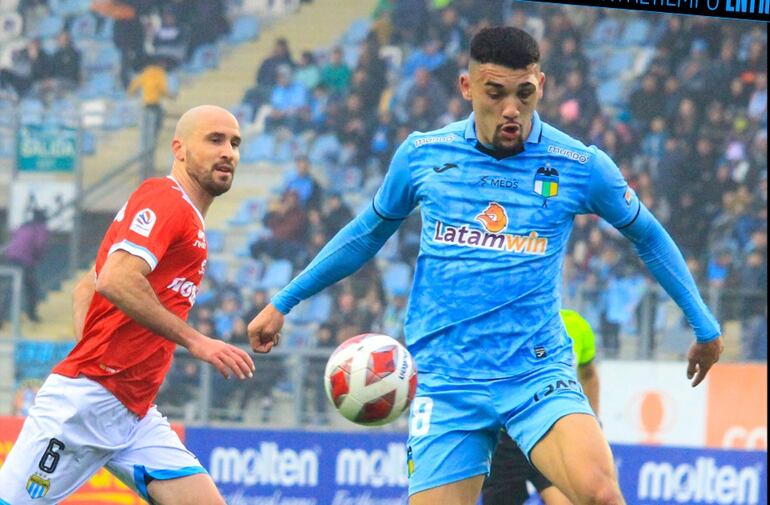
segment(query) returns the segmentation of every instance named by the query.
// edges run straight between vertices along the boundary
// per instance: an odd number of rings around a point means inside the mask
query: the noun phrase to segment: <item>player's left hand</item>
[[[719,360],[720,355],[724,349],[723,341],[721,335],[718,338],[709,342],[702,343],[696,342],[691,345],[688,354],[687,378],[692,380],[692,387],[695,387],[703,381],[711,367]]]

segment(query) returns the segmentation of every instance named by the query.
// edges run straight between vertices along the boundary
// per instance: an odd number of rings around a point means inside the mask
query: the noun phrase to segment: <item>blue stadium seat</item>
[[[318,135],[310,147],[308,154],[308,158],[313,165],[323,165],[336,164],[339,158],[339,153],[341,146],[339,141],[334,133],[323,133]]]
[[[245,103],[241,103],[231,108],[231,111],[243,129],[246,124],[252,123],[254,116],[254,108],[251,104]]]
[[[597,94],[601,99],[601,103],[617,107],[623,104],[625,98],[621,81],[618,79],[608,79],[601,84],[597,90]]]
[[[43,122],[45,111],[45,106],[41,100],[34,98],[24,98],[19,104],[19,120],[22,125],[30,125],[39,124]]]
[[[361,18],[354,21],[350,24],[340,40],[340,43],[344,45],[357,45],[365,40],[371,26],[371,20],[367,18]]]
[[[394,262],[385,267],[383,274],[383,286],[386,292],[389,296],[406,295],[411,287],[412,277],[412,269],[408,264],[401,262]]]
[[[650,40],[651,30],[651,25],[646,19],[640,18],[635,18],[626,22],[619,45],[624,46],[638,46],[651,45],[652,41]]]
[[[221,252],[224,251],[225,245],[225,235],[224,231],[215,229],[207,229],[205,233],[206,234],[207,248],[209,253]]]
[[[236,273],[236,279],[239,285],[251,289],[257,289],[259,286],[264,273],[264,265],[262,262],[249,258],[244,258],[238,267]]]
[[[43,39],[47,38],[54,37],[64,28],[64,21],[62,17],[55,15],[50,15],[41,19],[30,33],[34,37]]]
[[[80,152],[85,155],[91,155],[95,153],[96,147],[96,139],[95,135],[91,132],[87,130],[82,130],[81,137]]]
[[[209,258],[207,262],[206,271],[206,276],[210,279],[220,283],[227,281],[228,269],[228,265],[224,260],[218,259],[213,259]]]
[[[219,48],[214,44],[204,44],[195,49],[190,62],[185,67],[186,71],[193,74],[200,73],[217,67],[219,63]]]
[[[326,322],[330,314],[333,303],[333,298],[326,292],[315,295],[297,306],[291,313],[291,322],[297,324],[320,324]]]
[[[49,0],[49,7],[53,13],[63,18],[88,12],[91,4],[91,0]]]
[[[105,72],[103,71],[95,73],[89,77],[79,92],[80,97],[85,99],[110,96],[115,92],[116,88],[115,78],[112,72]]]
[[[259,288],[267,290],[279,289],[285,286],[290,281],[293,268],[291,262],[287,260],[280,260],[276,259],[271,261],[265,270],[263,277],[258,285]]]
[[[80,40],[87,40],[94,39],[97,34],[97,25],[96,18],[90,13],[86,12],[79,15],[72,20],[70,27],[70,31],[73,41]]]
[[[256,223],[261,223],[265,213],[267,205],[266,201],[260,197],[253,197],[244,200],[240,205],[234,216],[228,220],[228,224],[234,226],[239,226],[248,225]]]
[[[316,325],[310,324],[287,324],[282,331],[283,340],[282,344],[288,348],[295,349],[311,346],[314,341],[315,333],[317,329]]]
[[[82,56],[82,68],[85,74],[110,71],[117,69],[120,63],[120,54],[116,47],[110,43],[100,42],[99,43],[81,44]]]
[[[259,24],[257,19],[255,16],[245,15],[237,18],[234,22],[230,33],[227,38],[227,42],[233,45],[256,39],[259,33]]]

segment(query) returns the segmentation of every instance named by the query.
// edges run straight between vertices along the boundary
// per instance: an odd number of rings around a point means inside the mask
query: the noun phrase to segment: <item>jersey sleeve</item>
[[[120,249],[141,258],[154,270],[160,259],[185,230],[184,221],[186,214],[181,212],[177,204],[179,198],[173,198],[151,191],[143,191],[140,187],[129,199],[126,205],[119,212],[115,219],[117,226],[112,244],[109,249],[108,255]]]
[[[385,219],[403,219],[407,217],[417,204],[416,197],[410,174],[409,161],[409,153],[412,137],[408,137],[399,147],[392,158],[391,163],[382,185],[377,192],[374,198],[374,210],[381,217]]]
[[[602,151],[592,146],[596,153],[593,168],[588,181],[586,206],[589,212],[595,213],[616,228],[621,229],[631,225],[635,220],[640,212],[641,204],[635,193],[624,179],[615,163]]]

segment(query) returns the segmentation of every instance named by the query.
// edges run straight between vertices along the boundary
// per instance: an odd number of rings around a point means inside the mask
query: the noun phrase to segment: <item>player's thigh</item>
[[[409,494],[412,495],[488,473],[491,455],[497,440],[500,427],[498,417],[492,408],[484,381],[460,380],[425,373],[420,376],[417,393],[410,410],[408,448]],[[483,480],[479,479],[479,489]]]
[[[531,461],[546,477],[575,502],[582,503],[599,499],[599,503],[619,503],[619,490],[612,455],[608,444],[595,417],[585,414],[569,414],[560,418],[530,452]]]
[[[418,492],[410,496],[409,501],[409,505],[476,505],[484,478],[484,474],[475,476]]]
[[[140,422],[130,436],[130,442],[123,450],[116,452],[106,465],[109,471],[147,500],[151,497],[150,489],[158,489],[163,492],[170,487],[176,489],[177,485],[170,481],[191,482],[201,491],[200,497],[208,497],[206,489],[212,488],[218,495],[207,472],[195,456],[186,448],[165,418],[153,406]],[[169,481],[169,486],[155,484],[157,481]],[[193,480],[185,478],[201,475]],[[210,503],[223,503],[220,501],[213,501]],[[170,503],[188,503],[182,501]],[[211,482],[209,487],[206,481]]]
[[[208,474],[195,474],[189,476],[165,480],[153,480],[147,487],[148,493],[155,505],[222,505],[226,503],[218,491],[213,481]]]
[[[105,464],[111,453],[109,446],[119,442],[119,436],[113,443],[102,419],[115,419],[114,408],[119,407],[117,400],[85,381],[52,375],[46,381],[38,393],[33,406],[13,447],[0,470],[0,504],[4,501],[14,505],[58,503],[74,492]]]

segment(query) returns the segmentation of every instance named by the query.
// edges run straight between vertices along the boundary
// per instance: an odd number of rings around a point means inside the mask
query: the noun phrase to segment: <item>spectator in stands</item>
[[[227,11],[224,0],[193,0],[187,3],[188,7],[187,25],[189,28],[189,38],[188,53],[187,57],[190,58],[197,48],[205,44],[211,44],[216,42],[220,38],[229,33],[230,30],[229,23],[225,15]]]
[[[81,55],[79,50],[73,45],[70,33],[64,29],[57,35],[57,47],[52,57],[52,77],[58,80],[59,85],[63,90],[71,91],[75,90],[81,83]]]
[[[294,78],[298,83],[302,85],[305,90],[312,90],[320,83],[321,77],[321,72],[314,55],[311,51],[306,50],[301,54],[300,61],[294,71]]]
[[[144,46],[145,34],[145,30],[141,17],[149,12],[145,9],[139,9],[140,5],[135,6],[131,6],[126,10],[132,14],[129,16],[122,16],[115,19],[113,27],[113,41],[115,45],[121,53],[121,59],[120,78],[124,88],[128,85],[134,72],[140,70],[141,66],[145,61],[145,51]]]
[[[178,21],[173,9],[167,7],[162,9],[160,25],[153,35],[153,55],[156,57],[166,58],[168,70],[172,70],[185,60],[188,52],[188,36],[183,27],[179,25]]]
[[[266,237],[262,238],[250,245],[251,256],[259,260],[265,256],[275,259],[289,259],[295,266],[303,262],[306,255],[305,245],[307,236],[308,222],[307,211],[300,205],[298,196],[295,191],[289,190],[283,193],[280,199],[271,201],[263,222],[271,234]]]
[[[321,83],[329,90],[332,95],[340,96],[346,92],[349,85],[351,74],[350,68],[344,63],[342,49],[336,46],[330,53],[328,62],[323,67],[321,71]]]
[[[446,110],[449,99],[442,86],[438,85],[426,67],[418,67],[414,72],[411,86],[408,87],[403,105],[408,115],[410,110],[414,105],[415,100],[418,96],[425,99],[427,108],[427,118],[429,125],[427,130],[419,130],[426,131],[432,129],[433,123],[440,113]]]
[[[240,305],[240,294],[236,291],[225,291],[220,298],[219,306],[215,309],[211,320],[214,326],[215,332],[221,339],[229,342],[237,340],[242,340],[246,332],[246,326],[242,316],[242,311]]]
[[[298,124],[301,109],[308,106],[308,94],[306,89],[298,82],[292,79],[292,69],[287,65],[282,65],[277,70],[277,80],[275,85],[272,90],[270,97],[270,108],[265,121],[265,131],[272,131],[276,128],[282,126],[294,131]]]
[[[404,62],[402,74],[405,78],[412,78],[418,68],[423,68],[430,72],[436,70],[446,62],[447,56],[440,51],[441,45],[440,41],[433,39],[429,39],[418,49],[413,52]]]
[[[314,209],[319,209],[321,204],[322,192],[321,186],[311,173],[309,158],[305,155],[300,155],[295,158],[295,171],[288,176],[284,186],[283,191],[293,191],[297,194],[300,204],[309,210]]]
[[[638,128],[645,130],[651,125],[652,119],[660,115],[664,107],[664,97],[659,87],[657,78],[653,75],[648,74],[642,80],[640,88],[631,93],[629,100],[629,110]]]
[[[44,209],[35,208],[32,212],[32,218],[12,232],[9,240],[2,249],[3,261],[6,265],[21,269],[22,275],[23,308],[29,320],[36,322],[40,321],[37,310],[40,295],[37,268],[48,250],[49,240],[49,232],[47,228],[47,217]],[[6,307],[10,306],[9,299],[4,299],[0,305],[3,309],[4,316]],[[7,295],[5,289],[2,294]]]
[[[264,60],[258,68],[255,78],[255,85],[245,92],[242,102],[252,105],[252,110],[256,111],[264,104],[269,102],[271,94],[278,80],[278,68],[282,66],[287,66],[292,69],[295,65],[291,53],[288,42],[285,38],[278,38],[275,42],[271,55]]]
[[[53,72],[51,58],[41,47],[41,41],[35,38],[30,40],[25,47],[12,54],[12,67],[0,69],[0,88],[11,89],[20,97],[26,96],[35,84],[50,78]]]
[[[763,361],[767,359],[767,251],[766,246],[754,249],[749,253],[740,269],[740,288],[746,300],[742,308],[742,336],[743,358],[750,360],[759,360]]]
[[[152,58],[140,73],[133,78],[127,89],[127,94],[135,94],[140,91],[143,105],[143,112],[140,127],[140,151],[146,157],[145,166],[149,174],[154,168],[154,158],[157,141],[164,115],[162,104],[163,99],[170,96],[167,75],[165,67],[165,60],[161,58]]]

